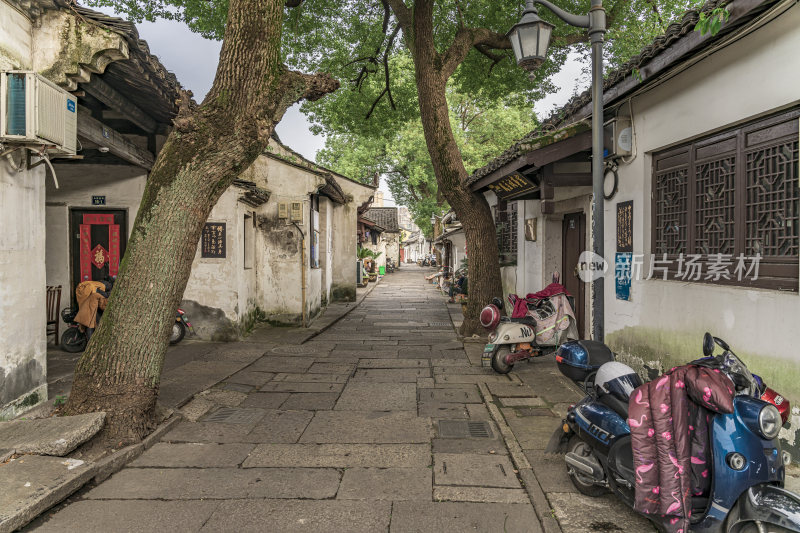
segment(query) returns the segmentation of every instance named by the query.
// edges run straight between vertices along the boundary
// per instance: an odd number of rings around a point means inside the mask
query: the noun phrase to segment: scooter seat
[[[527,316],[523,317],[516,318],[506,317],[504,321],[532,326],[532,327],[536,326],[536,320],[532,317]]]
[[[615,396],[611,394],[603,394],[599,399],[600,402],[613,410],[618,414],[624,419],[628,419],[628,403],[620,400]]]

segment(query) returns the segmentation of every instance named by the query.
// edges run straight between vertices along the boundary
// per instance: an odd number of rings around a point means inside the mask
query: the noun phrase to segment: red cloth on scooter
[[[635,475],[635,510],[659,518],[667,532],[674,533],[689,533],[692,495],[706,495],[710,487],[712,462],[709,432],[713,415],[709,410],[720,413],[733,413],[734,386],[726,376],[713,369],[694,365],[684,365],[673,369],[664,375],[635,389],[629,401],[629,420]]]
[[[509,300],[513,303],[512,318],[519,318],[527,316],[528,310],[527,305],[530,300],[542,300],[560,294],[566,294],[567,296],[571,296],[563,285],[556,283],[551,283],[542,290],[535,293],[530,293],[524,298],[519,297],[515,294],[509,295]]]

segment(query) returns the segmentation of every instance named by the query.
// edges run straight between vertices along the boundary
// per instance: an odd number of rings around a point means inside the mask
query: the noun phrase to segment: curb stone
[[[518,470],[532,504],[545,533],[562,533],[559,523],[552,514],[553,511],[539,483],[527,458],[524,454],[512,430],[508,425],[497,407],[493,402],[493,398],[485,383],[479,383],[478,386],[485,404],[503,437],[513,463]]]
[[[182,418],[179,414],[174,414],[163,422],[149,435],[140,442],[121,449],[94,463],[87,463],[87,468],[77,476],[54,488],[47,493],[37,495],[37,499],[29,505],[11,516],[4,517],[4,522],[0,526],[0,533],[8,533],[22,528],[46,511],[64,500],[91,481],[99,483],[121,469],[129,462],[135,459],[152,446]]]

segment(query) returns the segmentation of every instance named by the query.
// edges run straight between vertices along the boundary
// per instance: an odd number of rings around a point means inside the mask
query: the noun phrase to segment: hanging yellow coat
[[[95,291],[98,289],[105,291],[105,286],[102,282],[96,281],[84,281],[77,286],[76,291],[76,297],[79,307],[79,311],[75,318],[76,322],[88,328],[95,328],[97,325],[97,313],[98,309],[104,309],[107,299]]]

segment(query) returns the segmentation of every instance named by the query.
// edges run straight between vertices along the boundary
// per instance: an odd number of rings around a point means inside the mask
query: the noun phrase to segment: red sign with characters
[[[83,214],[82,223],[79,228],[80,246],[80,277],[81,281],[93,280],[91,266],[93,265],[98,269],[102,269],[108,262],[109,276],[116,276],[119,270],[120,250],[120,228],[118,224],[114,224],[114,215],[101,213]],[[90,249],[92,226],[108,226],[108,251],[100,244]]]

